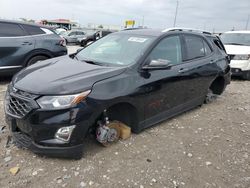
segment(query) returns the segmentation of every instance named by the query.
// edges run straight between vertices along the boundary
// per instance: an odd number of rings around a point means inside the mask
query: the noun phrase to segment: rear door
[[[181,71],[182,77],[186,77],[190,85],[186,88],[186,100],[190,101],[201,100],[204,98],[208,91],[209,86],[212,80],[215,76],[217,72],[216,63],[217,59],[210,45],[205,37],[199,35],[189,34],[183,34],[184,40],[185,49],[184,58],[184,63]]]
[[[0,22],[0,69],[16,70],[22,68],[26,55],[32,50],[34,49],[34,41],[32,37],[28,35],[28,33],[18,24],[12,23]]]
[[[35,45],[35,49],[45,49],[51,52],[52,51],[54,50],[55,46],[54,33],[50,30],[46,28],[42,28],[38,26],[29,25],[25,24],[20,25],[23,27],[26,32],[33,36],[34,43]],[[59,43],[59,39],[55,41]]]

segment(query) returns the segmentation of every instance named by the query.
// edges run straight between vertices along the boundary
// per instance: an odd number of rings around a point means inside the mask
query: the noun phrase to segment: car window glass
[[[170,61],[171,64],[179,64],[182,62],[182,58],[181,45],[180,38],[177,36],[171,36],[173,37],[168,37],[160,41],[150,54],[149,57],[151,61],[154,60],[165,60]]]
[[[191,60],[197,58],[204,57],[205,55],[205,51],[203,41],[203,39],[199,37],[186,35],[185,38],[186,45],[187,49],[186,48],[187,52],[187,58],[186,56],[185,60]]]
[[[26,34],[24,30],[17,24],[7,23],[0,23],[0,37],[10,37],[21,36],[25,36]]]
[[[45,34],[45,33],[40,27],[27,25],[22,25],[22,26],[30,35],[34,35]]]
[[[221,50],[225,52],[225,49],[223,45],[219,39],[217,38],[211,38],[212,42]]]
[[[101,63],[110,65],[121,66],[127,66],[127,65],[136,63],[138,59],[142,56],[143,56],[144,52],[151,43],[155,37],[151,36],[144,36],[136,35],[122,34],[117,33],[119,34],[109,35],[93,43],[82,50],[77,54],[77,58],[80,60],[90,60]]]
[[[204,39],[203,42],[204,46],[205,54],[208,55],[212,53],[212,51],[208,44]]]
[[[78,32],[78,35],[84,35],[84,32]]]
[[[68,35],[71,36],[77,35],[76,34],[76,32],[72,32]]]

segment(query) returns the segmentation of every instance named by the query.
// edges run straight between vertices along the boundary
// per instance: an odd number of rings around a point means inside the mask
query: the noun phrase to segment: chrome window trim
[[[0,66],[0,70],[7,69],[20,68],[23,66]]]
[[[55,34],[52,32],[51,33],[47,33],[34,35],[18,36],[14,36],[2,37],[0,35],[0,39],[3,38],[25,38],[37,36],[42,36]]]

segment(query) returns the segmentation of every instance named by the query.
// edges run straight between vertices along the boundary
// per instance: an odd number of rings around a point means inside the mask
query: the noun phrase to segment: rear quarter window
[[[18,24],[12,23],[8,23],[0,22],[0,37],[11,37],[26,36],[27,34]]]
[[[223,44],[219,38],[214,36],[212,36],[208,38],[211,40],[211,41],[218,49],[223,51],[226,52]]]
[[[22,26],[27,32],[28,33],[31,35],[34,35],[45,34],[45,33],[40,27],[36,26],[26,25],[22,25]]]

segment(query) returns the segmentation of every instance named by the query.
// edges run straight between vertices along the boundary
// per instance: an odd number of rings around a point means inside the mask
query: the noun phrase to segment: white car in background
[[[230,57],[231,61],[230,64],[232,72],[232,75],[239,76],[247,80],[250,80],[250,31],[230,31],[222,34],[220,37],[225,47],[227,53]]]

